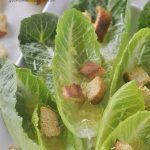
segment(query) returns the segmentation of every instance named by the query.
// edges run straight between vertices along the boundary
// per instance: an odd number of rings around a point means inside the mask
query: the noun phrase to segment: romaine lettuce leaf
[[[112,84],[111,82],[110,96],[112,96],[118,88],[125,83],[123,79],[123,74],[127,71],[132,69],[135,67],[140,66],[150,75],[150,38],[150,28],[144,28],[137,32],[130,41],[127,46],[124,50],[122,54],[122,56],[120,56],[120,60],[119,60],[117,65],[116,66],[115,71],[113,75]]]
[[[140,15],[139,22],[139,29],[146,28],[146,27],[150,27],[150,18],[149,20],[150,16],[150,1],[148,1],[145,5]]]
[[[23,118],[23,127],[26,132],[27,132],[29,137],[34,140],[37,141],[37,139],[34,139],[36,134],[35,128],[34,127],[32,123],[32,115],[37,104],[46,104],[50,103],[51,107],[57,108],[53,102],[51,102],[51,97],[48,90],[43,82],[36,76],[32,75],[30,70],[26,69],[16,69],[17,77],[17,87],[16,96],[17,102],[15,107],[18,114],[20,116]]]
[[[0,64],[1,67],[0,72],[0,111],[4,120],[5,123],[15,143],[17,147],[22,149],[23,150],[40,150],[39,146],[34,141],[29,138],[29,134],[30,136],[32,131],[33,131],[32,136],[34,133],[34,140],[36,137],[34,130],[31,130],[34,128],[29,129],[28,131],[23,128],[24,124],[23,118],[20,116],[19,115],[15,107],[17,103],[16,95],[17,87],[17,76],[15,67],[9,62],[11,61],[2,61],[1,59]],[[27,125],[26,128],[29,124],[26,121]]]
[[[86,145],[85,145],[83,140],[76,137],[69,132],[64,126],[62,120],[60,125],[62,129],[62,133],[58,136],[49,138],[46,137],[40,133],[39,122],[40,119],[38,115],[38,108],[41,106],[49,106],[57,112],[57,108],[54,102],[52,102],[50,96],[49,91],[45,85],[42,80],[40,80],[37,76],[33,75],[30,70],[26,69],[17,69],[8,61],[2,61],[0,67],[0,78],[1,76],[0,82],[0,110],[1,112],[7,127],[10,133],[14,140],[17,147],[23,150],[29,149],[30,150],[71,150],[69,149],[76,150],[82,150],[86,149]]]
[[[128,0],[90,0],[91,1],[83,0],[76,0],[71,3],[71,7],[73,7],[81,11],[85,11],[86,10],[90,13],[93,18],[94,21],[95,19],[97,14],[96,13],[96,6],[100,5],[101,6],[107,9],[112,15],[112,22],[104,41],[101,46],[101,51],[102,55],[107,62],[110,62],[110,65],[112,65],[112,63],[115,59],[118,52],[121,53],[120,51],[125,48],[126,45],[129,39],[130,20],[130,11],[129,7]]]
[[[115,129],[109,136],[105,141],[104,143],[99,150],[106,150],[111,149],[113,148],[116,141],[119,140],[127,143],[131,145],[133,149],[134,150],[149,150],[150,148],[150,112],[148,111],[138,111],[138,112],[130,117],[129,117],[118,125]]]
[[[118,125],[121,122],[130,116],[137,112],[141,110],[144,110],[144,99],[135,82],[136,81],[131,81],[123,86],[111,97],[107,106],[103,114],[101,122],[99,128],[98,136],[97,139],[96,150],[100,150],[101,146],[106,139],[111,133]],[[133,91],[135,92],[132,92]]]
[[[48,46],[52,46],[54,42],[55,37],[55,33],[57,21],[57,17],[55,15],[47,13],[40,13],[42,14],[37,14],[32,16],[28,18],[23,19],[21,23],[19,38],[20,44],[33,43],[35,42],[43,44]]]
[[[56,29],[57,22],[57,18],[55,15],[47,13],[43,13],[41,14],[37,14],[32,16],[28,18],[23,19],[21,23],[19,38],[20,45],[23,56],[24,59],[27,67],[31,69],[33,73],[41,77],[42,80],[44,80],[51,93],[51,96],[53,96],[53,90],[52,85],[53,85],[52,81],[51,68],[51,63],[53,56],[54,44]],[[54,97],[52,97],[52,100],[54,100]]]
[[[101,116],[101,109],[99,105],[93,105],[89,103],[79,104],[71,101],[67,101],[63,99],[62,92],[62,87],[69,84],[75,83],[79,84],[85,81],[89,80],[84,76],[79,73],[79,69],[84,63],[89,62],[94,62],[101,65],[101,59],[99,49],[99,44],[93,27],[89,20],[80,12],[74,9],[69,10],[65,11],[64,15],[60,18],[58,22],[56,39],[55,44],[55,52],[52,66],[54,82],[55,92],[58,109],[64,123],[69,130],[75,135],[82,137],[91,137],[96,136],[98,128],[98,122]]]

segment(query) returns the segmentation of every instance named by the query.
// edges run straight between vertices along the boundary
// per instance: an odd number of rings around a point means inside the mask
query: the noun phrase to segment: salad
[[[13,65],[9,59],[0,59],[0,111],[7,127],[15,143],[15,150],[112,150],[150,150],[150,24],[149,20],[150,16],[150,2],[147,3],[141,12],[138,22],[136,33],[131,33],[131,8],[129,0],[92,0],[90,1],[82,0],[71,2],[67,10],[59,17],[49,13],[45,13],[37,14],[22,20],[18,38],[25,63],[22,67]]]

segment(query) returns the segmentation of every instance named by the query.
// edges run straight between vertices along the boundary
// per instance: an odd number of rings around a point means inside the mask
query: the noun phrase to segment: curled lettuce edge
[[[25,149],[32,150],[40,150],[39,146],[28,137],[27,132],[26,134],[22,126],[23,124],[23,120],[18,114],[16,111],[15,107],[17,100],[16,102],[16,98],[15,94],[17,90],[17,80],[16,69],[11,63],[9,60],[5,60],[4,62],[0,62],[0,66],[1,64],[2,66],[0,70],[0,110],[3,118],[8,130],[12,137],[17,147],[22,149],[23,150],[27,150]]]
[[[107,138],[115,129],[118,125],[118,124],[127,118],[139,111],[141,111],[145,109],[144,103],[144,99],[142,94],[138,88],[134,80],[124,85],[111,97],[107,106],[104,111],[103,116],[101,120],[101,122],[99,126],[99,130],[97,138],[96,146],[96,150],[99,150],[101,146]],[[133,91],[135,92],[132,92]]]
[[[145,41],[146,41],[150,39],[150,28],[144,28],[135,33],[134,35],[126,47],[123,51],[121,57],[120,55],[120,59],[116,65],[115,69],[111,83],[110,92],[110,97],[114,94],[117,89],[124,83],[123,78],[123,72],[124,72],[129,69],[133,69],[131,68],[136,67],[137,64],[135,64],[135,55],[136,53],[140,53],[142,50],[141,46],[144,45]]]
[[[145,150],[149,150],[150,148],[150,142],[149,144],[150,137],[148,133],[150,132],[150,112],[148,111],[139,111],[133,115],[129,117],[125,120],[120,123],[115,129],[108,137],[103,144],[99,150],[104,150],[113,148],[116,141],[119,140],[129,144],[134,148],[132,149]]]

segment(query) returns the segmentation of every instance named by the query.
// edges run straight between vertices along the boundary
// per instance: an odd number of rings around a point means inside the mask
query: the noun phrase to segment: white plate
[[[56,1],[50,0],[45,7],[43,11],[44,12],[50,12],[55,14],[59,16],[60,15],[61,15],[63,11],[67,8],[67,4],[72,0],[54,0]],[[1,117],[0,115],[0,150],[8,150],[8,146],[9,147],[13,145],[13,142],[9,134]],[[136,23],[137,22],[140,11],[141,7],[142,8],[144,4],[147,0],[133,0],[132,3],[133,8],[132,9],[132,16],[134,16],[132,20],[132,25],[133,23],[132,30],[132,31],[136,30],[136,27],[134,26]],[[21,55],[20,57],[16,62],[16,64],[20,66],[21,65],[23,64],[23,60]]]

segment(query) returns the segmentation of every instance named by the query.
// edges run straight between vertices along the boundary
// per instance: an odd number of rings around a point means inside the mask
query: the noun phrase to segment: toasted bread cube
[[[118,141],[117,141],[115,145],[115,150],[133,150],[133,148],[128,144],[124,142]]]
[[[99,6],[96,7],[97,12],[97,16],[96,20],[94,24],[94,27],[98,37],[98,40],[101,42],[103,42],[105,36],[107,32],[111,22],[112,18],[111,14],[106,10],[103,8]]]
[[[7,34],[8,31],[7,26],[7,18],[4,14],[0,14],[0,37],[2,37]]]
[[[82,94],[82,90],[80,86],[80,85],[73,83],[73,84],[66,86],[65,85],[62,89],[62,93],[63,97],[67,100],[68,98],[68,100],[72,100],[78,102],[84,102],[85,99],[83,93]]]
[[[5,47],[1,44],[0,45],[0,59],[5,58],[7,58],[8,55]]]
[[[105,84],[103,80],[98,76],[96,76],[92,81],[87,84],[86,89],[86,95],[88,99],[88,101],[89,101],[94,104],[95,104],[101,101],[105,93]]]
[[[105,70],[98,64],[91,62],[89,62],[85,64],[80,68],[80,73],[81,73],[86,76],[90,78],[91,79],[93,79],[97,76],[103,76],[105,72]]]
[[[58,117],[56,113],[52,110],[50,109],[52,108],[42,106],[40,109],[40,123],[41,133],[46,136],[49,137],[58,136],[61,132],[61,128],[59,126]]]
[[[139,67],[137,68],[136,68],[130,71],[125,73],[124,76],[124,80],[127,82],[133,80],[135,80],[138,86],[148,84],[146,83],[150,82],[150,78],[147,72],[145,72],[145,70],[143,68]]]
[[[150,110],[150,89],[149,89],[145,86],[140,86],[139,88],[142,93],[144,97],[145,107],[147,110]]]

